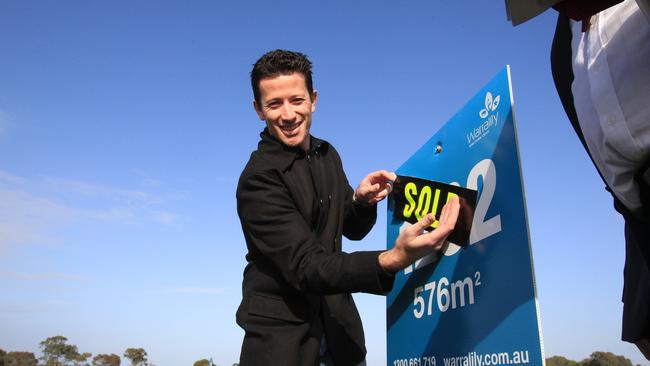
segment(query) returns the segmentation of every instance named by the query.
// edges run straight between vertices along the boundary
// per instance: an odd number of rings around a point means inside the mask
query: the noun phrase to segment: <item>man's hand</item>
[[[442,209],[439,223],[436,229],[427,233],[423,233],[424,229],[433,223],[435,219],[434,215],[430,213],[415,224],[402,231],[398,237],[393,248],[380,254],[379,259],[380,266],[388,272],[394,273],[406,267],[427,254],[440,250],[446,239],[454,229],[460,210],[460,204],[457,197],[453,197]]]
[[[395,173],[384,170],[380,170],[369,174],[363,179],[357,188],[354,193],[354,200],[364,206],[370,206],[375,204],[387,197],[392,190],[392,184],[396,179],[397,177]]]

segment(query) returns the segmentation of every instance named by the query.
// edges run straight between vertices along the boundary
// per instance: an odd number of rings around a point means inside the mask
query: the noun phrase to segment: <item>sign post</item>
[[[438,254],[425,257],[397,274],[393,290],[387,298],[387,366],[473,366],[496,365],[544,365],[543,351],[531,249],[515,126],[509,66],[506,66],[430,139],[397,170],[397,174],[466,187],[479,192],[467,246],[450,243]],[[392,247],[401,228],[411,224],[401,220],[395,212],[395,200],[390,198],[388,208],[387,243]],[[415,203],[418,197],[411,197]]]

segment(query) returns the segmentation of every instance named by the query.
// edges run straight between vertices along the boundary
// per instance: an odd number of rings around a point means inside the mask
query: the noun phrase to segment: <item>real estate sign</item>
[[[397,170],[396,174],[460,186],[479,191],[468,243],[462,246],[450,242],[440,254],[425,257],[397,274],[393,290],[387,298],[387,366],[473,366],[496,365],[543,365],[541,326],[539,320],[532,257],[516,133],[509,67],[505,67],[456,114]],[[395,212],[395,199],[389,199],[387,237],[387,243],[392,246],[401,228],[412,224],[401,219],[405,216]],[[425,190],[409,192],[411,200],[417,207],[407,207],[422,215],[435,210]]]

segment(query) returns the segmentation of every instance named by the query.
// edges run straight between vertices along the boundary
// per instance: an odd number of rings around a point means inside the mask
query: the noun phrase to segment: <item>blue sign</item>
[[[470,366],[499,365],[543,365],[543,354],[531,249],[515,126],[509,67],[505,67],[430,139],[397,170],[397,174],[462,186],[479,191],[468,245],[462,247],[449,242],[440,253],[425,257],[397,274],[393,290],[387,298],[387,366]],[[395,202],[391,199],[388,204],[387,242],[392,246],[401,228],[410,224],[394,217]],[[413,198],[414,202],[426,202],[426,199]]]

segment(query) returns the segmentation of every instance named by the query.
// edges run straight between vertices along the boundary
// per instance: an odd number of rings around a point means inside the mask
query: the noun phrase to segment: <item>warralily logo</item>
[[[481,109],[480,114],[479,112],[480,117],[484,119],[485,118],[487,117],[489,113],[495,111],[499,104],[500,100],[500,95],[497,95],[494,99],[490,92],[487,92],[485,99],[485,109]]]
[[[480,118],[485,120],[466,135],[469,147],[471,147],[482,138],[487,135],[492,127],[497,125],[499,113],[498,112],[494,113],[499,105],[500,99],[500,95],[494,96],[488,91],[485,97],[485,108],[480,110],[479,114]]]

